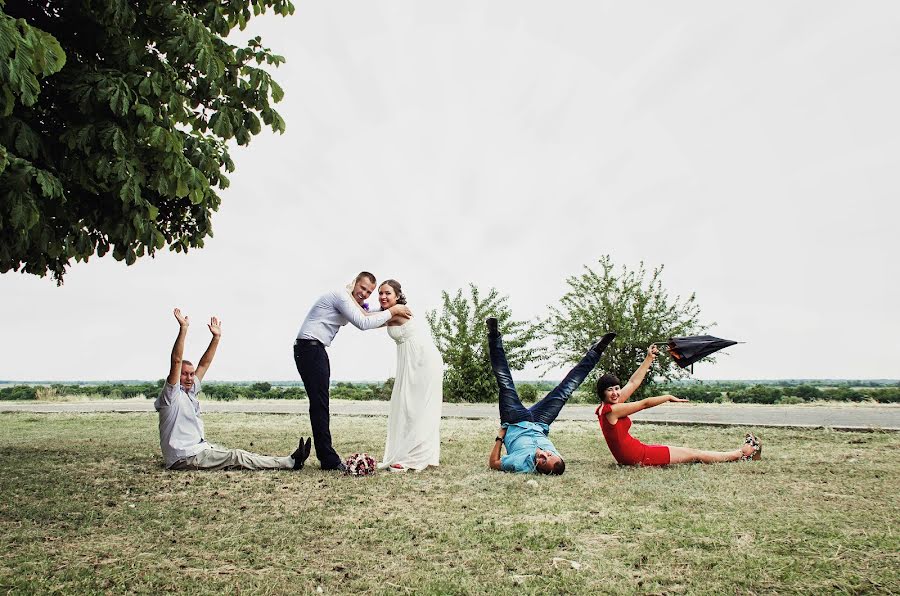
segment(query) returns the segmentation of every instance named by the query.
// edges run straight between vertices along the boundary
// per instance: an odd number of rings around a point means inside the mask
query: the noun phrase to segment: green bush
[[[784,396],[778,399],[776,403],[786,405],[792,405],[797,404],[804,403],[804,399],[796,396],[790,395]]]
[[[709,403],[713,403],[722,396],[722,391],[715,389],[711,389],[704,386],[678,386],[666,385],[659,388],[658,394],[670,394],[688,399],[694,402]]]
[[[516,386],[516,390],[522,402],[532,403],[537,401],[539,392],[537,386],[532,383],[521,383]]]
[[[0,400],[32,400],[36,399],[37,388],[29,386],[20,385],[1,389],[0,390]]]
[[[824,390],[823,393],[826,399],[835,401],[858,402],[866,400],[866,395],[862,392],[849,387],[837,387]]]
[[[871,389],[867,391],[871,399],[880,403],[900,403],[900,388],[882,388],[880,389]]]
[[[823,399],[823,391],[817,387],[810,385],[804,384],[794,387],[787,387],[782,391],[785,395],[797,397],[804,401],[813,401]]]
[[[728,392],[728,397],[735,403],[748,403],[775,404],[783,395],[782,390],[775,387],[760,385],[755,385],[750,388]]]

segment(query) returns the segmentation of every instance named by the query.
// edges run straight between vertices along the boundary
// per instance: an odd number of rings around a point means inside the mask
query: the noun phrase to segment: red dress
[[[613,456],[619,464],[628,465],[668,465],[670,461],[669,447],[662,445],[645,445],[630,435],[629,430],[632,423],[629,417],[618,418],[616,425],[610,424],[606,416],[611,410],[611,404],[605,403],[596,409],[596,411],[604,437]]]

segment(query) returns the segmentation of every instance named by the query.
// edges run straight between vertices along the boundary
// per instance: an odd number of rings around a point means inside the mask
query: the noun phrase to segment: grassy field
[[[424,473],[354,478],[319,471],[315,465],[301,472],[167,472],[162,468],[155,416],[147,414],[46,415],[0,414],[0,592],[163,592],[500,594],[523,593],[900,593],[900,435],[765,429],[762,433],[765,460],[759,463],[644,469],[615,467],[594,423],[558,422],[552,435],[569,464],[563,477],[527,477],[489,471],[485,465],[496,427],[491,421],[444,420],[442,435],[442,467]],[[216,443],[274,454],[290,453],[299,434],[310,434],[306,416],[223,414],[206,416],[207,432]],[[635,432],[646,441],[726,449],[738,445],[742,429],[636,425]],[[382,452],[385,429],[384,418],[334,417],[331,425],[339,452]]]

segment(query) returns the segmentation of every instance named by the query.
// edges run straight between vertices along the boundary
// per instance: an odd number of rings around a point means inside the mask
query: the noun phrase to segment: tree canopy
[[[618,272],[608,255],[599,259],[599,270],[586,266],[583,274],[566,279],[569,289],[561,298],[558,305],[550,308],[550,314],[544,324],[545,331],[552,340],[553,350],[548,362],[552,366],[561,366],[576,361],[607,331],[616,331],[617,338],[604,353],[599,364],[585,382],[585,387],[591,387],[598,375],[607,372],[614,373],[624,384],[645,357],[650,343],[674,337],[700,334],[709,327],[699,321],[700,309],[693,294],[686,298],[671,297],[663,287],[661,277],[663,265],[648,273],[642,263],[635,271],[623,266]],[[654,365],[641,388],[643,393],[651,391],[657,381],[675,379],[688,375],[663,352]]]
[[[539,326],[527,322],[513,320],[507,302],[509,297],[500,295],[496,288],[491,288],[485,296],[474,284],[469,284],[468,296],[460,288],[452,298],[446,291],[442,292],[442,308],[440,313],[431,310],[427,315],[434,339],[446,366],[443,387],[445,401],[471,402],[496,400],[497,387],[490,363],[485,318],[496,317],[504,337],[504,347],[511,370],[519,369],[542,358],[542,351],[530,344],[539,336]]]
[[[285,60],[264,47],[259,36],[238,47],[225,39],[235,27],[243,29],[251,18],[270,9],[285,17],[295,10],[289,0],[219,0],[188,2],[169,0],[0,0],[0,273],[16,271],[43,276],[50,274],[60,284],[72,259],[82,261],[111,252],[115,258],[130,264],[167,246],[178,252],[201,246],[212,233],[211,216],[221,203],[216,189],[227,189],[234,164],[227,149],[229,140],[245,146],[265,126],[282,133],[286,123],[271,105],[282,99],[283,91],[262,66],[276,66]]]

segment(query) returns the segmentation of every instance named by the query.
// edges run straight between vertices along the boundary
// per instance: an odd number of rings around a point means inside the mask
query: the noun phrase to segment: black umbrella
[[[675,360],[679,367],[684,368],[705,357],[719,350],[741,342],[723,339],[708,335],[694,336],[670,338],[668,342],[656,342],[668,345],[668,352]]]

